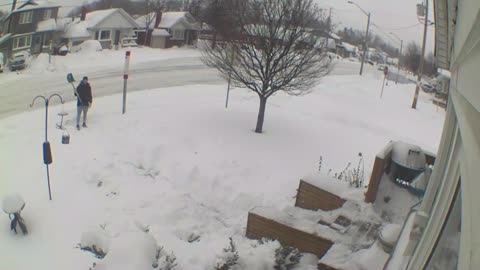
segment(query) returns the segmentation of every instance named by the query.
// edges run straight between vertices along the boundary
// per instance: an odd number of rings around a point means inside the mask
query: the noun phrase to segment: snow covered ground
[[[89,114],[89,128],[76,131],[74,127],[75,104],[71,103],[50,108],[49,138],[53,152],[53,163],[50,167],[53,201],[49,201],[42,155],[44,107],[36,104],[35,109],[0,120],[0,164],[0,198],[11,193],[20,193],[27,204],[22,214],[31,233],[27,236],[13,235],[9,230],[7,214],[0,215],[0,269],[88,269],[98,260],[90,253],[81,251],[78,246],[84,233],[101,230],[114,243],[119,243],[121,250],[114,253],[121,256],[137,247],[128,245],[131,235],[148,226],[150,234],[167,254],[175,253],[179,270],[212,269],[222,251],[229,243],[229,237],[233,237],[239,251],[240,269],[272,269],[276,242],[261,245],[244,237],[248,210],[258,206],[274,207],[279,210],[292,206],[300,177],[316,171],[320,155],[323,156],[323,167],[339,171],[350,161],[355,162],[359,151],[363,153],[368,177],[376,152],[391,140],[400,140],[418,145],[433,152],[437,149],[445,113],[435,108],[426,94],[421,93],[417,111],[409,108],[415,85],[389,84],[380,100],[382,74],[372,69],[363,77],[352,75],[331,75],[323,79],[312,94],[300,98],[279,94],[271,98],[267,105],[264,134],[260,135],[253,132],[258,109],[258,98],[242,89],[232,90],[229,109],[224,108],[225,84],[202,84],[160,88],[130,93],[128,97],[127,114],[121,115],[121,95],[96,98]],[[55,129],[56,114],[63,109],[67,110],[66,125],[71,138],[70,145],[61,145],[62,131]],[[299,269],[314,269],[316,261],[306,258]],[[38,78],[37,73],[23,77]],[[343,66],[358,67],[349,63]]]

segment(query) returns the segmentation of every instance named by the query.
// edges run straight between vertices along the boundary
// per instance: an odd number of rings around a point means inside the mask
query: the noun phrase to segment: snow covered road
[[[210,69],[203,65],[198,57],[183,58],[142,62],[131,67],[128,83],[128,92],[150,89],[197,84],[218,84],[224,82],[214,70]],[[38,94],[49,95],[55,93],[59,93],[68,101],[74,100],[72,87],[66,82],[66,72],[54,72],[56,73],[38,74],[8,74],[11,76],[21,78],[9,78],[5,80],[0,79],[0,119],[10,115],[13,115],[25,111],[33,98]],[[94,70],[92,71],[84,70],[74,74],[78,81],[82,76],[87,75],[93,88],[94,96],[97,97],[121,93],[123,90],[123,71],[121,67],[110,66],[102,70]]]

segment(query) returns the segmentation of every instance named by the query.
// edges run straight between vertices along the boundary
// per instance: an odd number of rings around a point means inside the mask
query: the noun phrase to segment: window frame
[[[33,11],[30,11],[26,12],[20,13],[19,22],[19,24],[27,24],[32,23],[33,17]]]
[[[98,39],[100,41],[111,41],[112,39],[112,30],[99,30]],[[102,38],[102,34],[104,33],[109,33],[108,36],[108,38]]]
[[[52,18],[52,10],[50,9],[46,9],[45,11],[44,9],[43,16],[43,20],[47,20],[51,18]]]
[[[14,50],[20,50],[24,49],[31,48],[32,40],[32,35],[24,35],[26,36],[22,36],[14,38],[12,46],[13,51]],[[24,44],[25,45],[20,47],[19,44],[21,39],[25,39]]]
[[[179,30],[172,29],[171,38],[173,40],[185,40],[185,30],[183,30],[177,29]],[[181,38],[177,37],[176,33],[177,34],[178,34],[181,33]]]

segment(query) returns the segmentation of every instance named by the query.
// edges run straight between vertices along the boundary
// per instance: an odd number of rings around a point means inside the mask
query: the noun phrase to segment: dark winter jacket
[[[77,93],[74,94],[77,96],[77,106],[89,106],[92,102],[92,92],[91,87],[89,83],[83,84],[85,83],[81,82],[80,83],[77,87]],[[78,92],[78,97],[77,95]]]

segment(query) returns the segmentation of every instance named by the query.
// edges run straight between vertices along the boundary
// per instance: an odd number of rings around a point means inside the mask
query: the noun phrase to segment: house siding
[[[20,24],[20,14],[23,13],[27,13],[25,12],[13,13],[10,19],[10,26],[9,33],[20,34],[26,33],[35,32],[37,27],[38,22],[43,21],[43,17],[45,9],[40,9],[36,10],[32,10],[31,12],[33,12],[32,18],[32,22],[24,24]],[[49,8],[47,9],[52,10],[51,18],[57,18],[58,12],[58,8]]]

